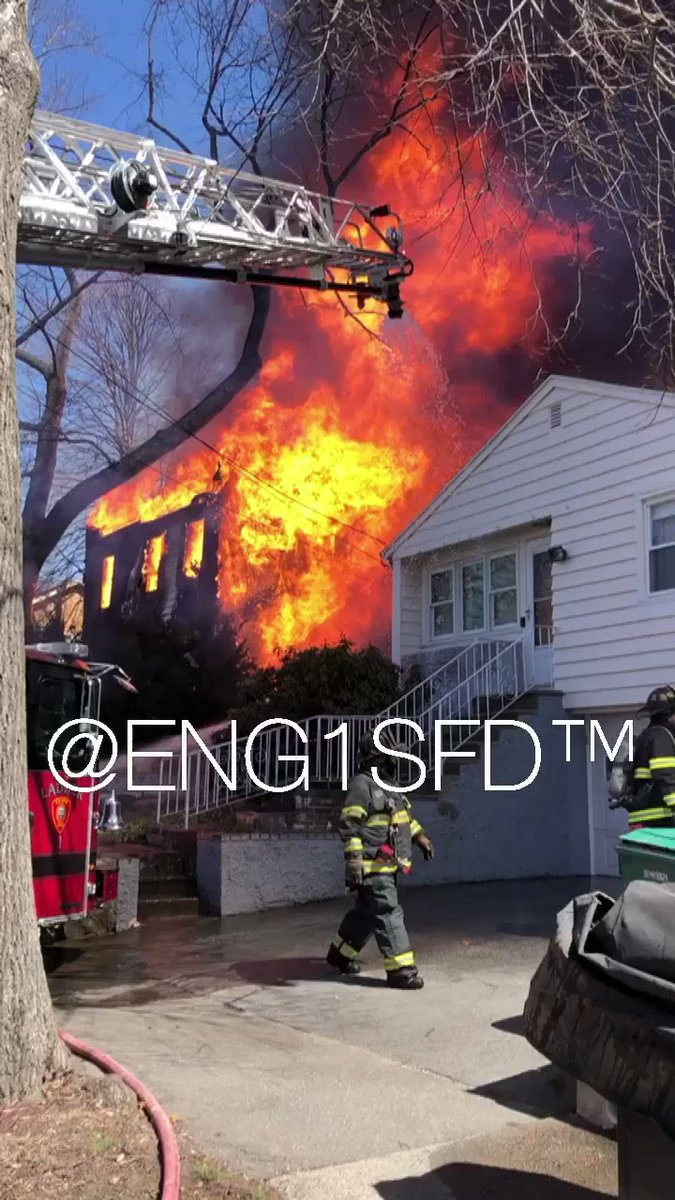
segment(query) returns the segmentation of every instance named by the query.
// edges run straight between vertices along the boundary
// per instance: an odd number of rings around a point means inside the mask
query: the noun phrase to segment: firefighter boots
[[[404,968],[387,974],[387,985],[390,987],[405,990],[421,990],[424,986],[424,981],[415,968]]]

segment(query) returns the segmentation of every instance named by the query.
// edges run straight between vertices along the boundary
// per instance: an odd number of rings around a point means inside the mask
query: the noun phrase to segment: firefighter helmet
[[[675,689],[669,685],[663,685],[650,693],[645,704],[637,713],[638,717],[661,715],[668,715],[675,712]]]
[[[396,738],[390,726],[380,730],[379,739],[382,750],[375,744],[374,730],[367,731],[361,738],[359,744],[359,762],[366,764],[374,760],[379,760],[389,751],[401,751],[405,750],[405,745]]]

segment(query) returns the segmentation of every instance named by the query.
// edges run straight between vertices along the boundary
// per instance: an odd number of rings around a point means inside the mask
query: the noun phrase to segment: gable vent
[[[560,427],[562,422],[561,403],[557,402],[550,406],[550,427],[555,428]]]

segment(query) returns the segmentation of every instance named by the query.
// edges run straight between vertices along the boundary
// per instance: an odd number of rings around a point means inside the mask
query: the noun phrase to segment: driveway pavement
[[[142,1077],[203,1147],[250,1174],[271,1178],[290,1200],[410,1200],[483,1200],[535,1200],[590,1200],[617,1196],[614,1144],[570,1124],[571,1089],[522,1038],[521,1012],[532,974],[542,956],[558,909],[572,896],[588,889],[588,880],[557,881],[423,888],[406,894],[407,921],[427,985],[420,993],[402,994],[385,989],[376,950],[369,952],[363,976],[346,982],[335,978],[323,963],[326,947],[344,909],[344,902],[331,902],[223,920],[158,915],[140,929],[107,941],[70,944],[49,953],[49,977],[62,1026],[111,1052]]]

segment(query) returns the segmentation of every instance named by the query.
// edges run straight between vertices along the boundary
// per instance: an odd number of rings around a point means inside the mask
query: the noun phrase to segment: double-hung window
[[[445,570],[433,572],[430,579],[430,614],[431,634],[432,638],[440,638],[454,634],[454,570],[450,568]]]
[[[483,560],[464,564],[461,568],[462,612],[462,629],[466,632],[483,630],[485,626],[485,602],[484,565]]]
[[[675,498],[652,503],[648,505],[648,545],[649,567],[649,589],[652,594],[675,589]]]
[[[518,617],[517,574],[517,558],[515,552],[492,556],[489,561],[489,599],[490,623],[492,628],[517,624]]]

